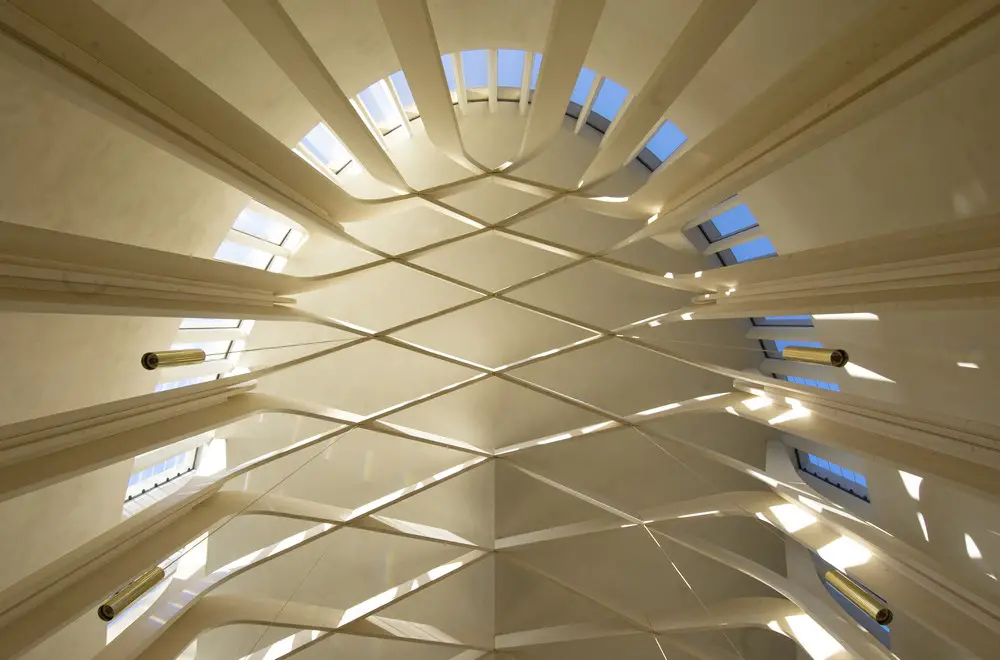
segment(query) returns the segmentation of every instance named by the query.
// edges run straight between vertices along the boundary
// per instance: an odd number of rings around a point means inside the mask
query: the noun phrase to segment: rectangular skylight
[[[649,150],[661,163],[666,161],[687,139],[677,126],[669,121],[664,121],[646,144],[645,148]]]
[[[740,204],[714,217],[704,224],[703,230],[711,243],[757,226],[757,221],[746,204]]]
[[[796,455],[800,470],[818,478],[864,501],[869,501],[867,479],[863,474],[849,469],[814,454],[796,449]]]
[[[497,79],[499,87],[507,87],[520,88],[522,79],[524,63],[525,51],[508,49],[499,49],[497,58],[498,66],[498,74]]]
[[[386,85],[381,80],[370,86],[359,94],[359,98],[378,129],[384,133],[401,125],[403,120],[398,111]]]
[[[442,64],[449,90],[454,92],[456,89],[455,69],[452,54],[446,54],[442,56]]]
[[[781,326],[804,327],[813,327],[812,317],[808,315],[786,315],[784,316],[776,316],[754,317],[751,320],[754,326]]]
[[[841,387],[838,384],[795,376],[783,376],[785,375],[779,377],[793,383],[839,392]]]
[[[606,77],[602,83],[596,98],[592,106],[592,110],[611,122],[616,116],[626,101],[628,94],[628,90],[616,82]]]
[[[533,91],[536,87],[538,78],[542,61],[542,53],[535,53],[533,58],[532,69],[529,88]]]
[[[403,71],[398,71],[390,76],[390,80],[397,94],[404,109],[415,109],[415,103],[407,80]]]
[[[774,256],[776,251],[769,238],[764,235],[733,247],[729,250],[737,263],[741,263],[767,257]]]
[[[273,256],[270,253],[227,240],[220,245],[214,257],[215,259],[259,269],[265,269]]]
[[[348,150],[323,122],[314,127],[299,143],[327,167],[334,172],[339,171],[353,158]]]
[[[239,231],[256,237],[276,245],[281,245],[289,232],[290,228],[270,218],[248,206],[242,210],[232,227]]]
[[[585,103],[590,90],[596,77],[596,73],[593,71],[584,67],[579,74],[571,96],[571,101],[581,106]]]
[[[479,50],[474,50],[462,51],[461,56],[466,89],[477,88],[484,88],[488,86],[488,65],[489,59],[487,51],[484,48]]]

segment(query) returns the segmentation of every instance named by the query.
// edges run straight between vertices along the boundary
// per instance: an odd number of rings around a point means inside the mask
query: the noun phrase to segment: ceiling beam
[[[374,177],[401,193],[409,188],[391,160],[352,106],[349,100],[283,8],[278,0],[263,0],[252,2],[225,0],[226,4],[318,113],[322,119],[363,167]]]
[[[934,0],[895,1],[881,4],[847,28],[690,149],[660,168],[630,199],[628,204],[649,214],[658,214],[658,219],[619,245],[667,231],[676,231],[694,217],[813,150],[964,69],[1000,48],[995,18],[1000,11],[997,0],[968,0],[956,4]],[[969,34],[975,47],[956,50],[951,46]],[[934,61],[931,57],[944,51],[949,54]]]
[[[561,127],[571,95],[605,6],[605,0],[556,0],[552,16],[536,88],[532,98],[523,140],[513,168],[520,166],[538,154],[555,136]]]
[[[338,220],[361,215],[375,206],[355,200],[224,99],[91,0],[54,0],[42,3],[25,0],[11,0],[0,5],[0,52],[6,53],[58,93],[120,127],[144,139],[304,225],[332,230]]]
[[[473,171],[482,171],[465,153],[455,112],[442,64],[442,59],[426,0],[378,0],[378,6],[384,23],[420,114],[426,132],[431,142],[454,161]]]
[[[696,11],[639,94],[626,108],[614,131],[603,140],[595,158],[582,177],[582,188],[601,181],[628,163],[660,124],[665,114],[695,76],[755,5],[756,0],[703,0]]]

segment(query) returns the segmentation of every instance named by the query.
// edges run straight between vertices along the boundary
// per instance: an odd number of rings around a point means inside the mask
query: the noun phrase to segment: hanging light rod
[[[160,367],[178,366],[204,363],[207,354],[201,349],[185,349],[183,350],[172,350],[149,352],[143,354],[141,358],[141,363],[144,369],[152,371]]]
[[[893,619],[893,612],[882,601],[860,586],[846,575],[835,569],[829,569],[824,575],[824,579],[836,590],[880,625],[888,625]]]
[[[847,352],[842,349],[837,349],[819,348],[799,346],[786,346],[781,352],[782,358],[792,361],[830,366],[842,368],[849,362],[849,357]]]
[[[165,575],[163,568],[156,566],[146,571],[110,597],[100,605],[97,612],[100,619],[107,622],[111,621],[163,579]]]

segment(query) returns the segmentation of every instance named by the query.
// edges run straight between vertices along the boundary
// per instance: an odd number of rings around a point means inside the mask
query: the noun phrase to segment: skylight
[[[746,204],[740,204],[719,214],[700,226],[709,242],[715,242],[759,225]]]
[[[219,247],[213,258],[219,260],[259,269],[264,269],[270,262],[273,255],[263,250],[257,249],[228,240],[225,240]]]
[[[596,78],[596,73],[593,71],[584,67],[579,74],[571,96],[571,101],[579,106],[583,106],[587,99],[590,90]]]
[[[520,88],[523,74],[525,51],[506,49],[499,49],[497,56],[497,64],[498,68],[497,81],[498,86],[503,87],[507,87]]]
[[[606,77],[601,84],[600,89],[592,106],[591,110],[610,121],[614,120],[620,110],[625,103],[628,95],[628,90],[616,82]]]
[[[796,449],[796,456],[800,470],[824,481],[862,500],[869,502],[867,481],[865,476],[814,454]]]
[[[384,81],[380,80],[361,92],[358,97],[374,124],[376,129],[383,134],[401,125],[403,121],[387,86]]]
[[[461,58],[465,83],[466,88],[484,88],[488,86],[488,69],[489,59],[487,50],[481,49],[479,50],[470,50],[461,52]]]
[[[536,87],[538,78],[542,61],[542,53],[535,53],[534,56],[529,88],[533,91]]]
[[[442,56],[442,64],[449,90],[453,92],[456,90],[455,68],[452,54],[446,54]]]
[[[793,383],[839,392],[841,387],[838,384],[801,377],[784,375],[776,376],[777,377]]]
[[[738,264],[749,261],[768,257],[776,255],[776,250],[768,237],[761,236],[746,242],[736,245],[728,250]]]
[[[352,159],[352,155],[340,141],[324,123],[320,123],[309,132],[300,142],[300,146],[304,147],[322,166],[335,173],[343,169]]]
[[[751,320],[754,326],[782,326],[805,327],[813,327],[812,317],[808,315],[788,315],[786,316],[776,316],[754,317]]]
[[[276,245],[281,245],[292,229],[274,222],[252,207],[249,206],[243,209],[233,224],[233,228],[239,231],[261,239]]]
[[[664,121],[645,145],[638,158],[649,170],[654,171],[674,153],[687,139],[682,131],[670,121]]]
[[[407,80],[403,71],[398,71],[390,75],[390,81],[398,96],[401,104],[404,109],[411,109],[415,110],[415,103]]]

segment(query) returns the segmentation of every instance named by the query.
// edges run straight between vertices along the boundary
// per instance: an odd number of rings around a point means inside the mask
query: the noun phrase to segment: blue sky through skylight
[[[628,95],[628,90],[609,78],[605,78],[593,104],[592,110],[610,121],[614,119],[621,108],[623,106]]]
[[[743,262],[768,256],[776,255],[776,250],[768,237],[762,236],[757,238],[730,248],[732,253],[737,262]]]
[[[403,71],[398,71],[390,76],[391,81],[400,99],[401,104],[404,108],[411,107],[415,105],[412,94],[409,87],[408,82]]]
[[[520,50],[499,49],[497,58],[498,62],[498,86],[503,87],[516,87],[520,89],[523,71],[525,52]]]
[[[664,121],[645,146],[662,162],[666,161],[687,139],[680,129],[669,121]]]
[[[774,340],[776,346],[779,352],[780,351],[789,346],[799,346],[819,348],[822,347],[822,343],[811,341],[779,340]]]
[[[719,232],[721,239],[757,225],[757,221],[745,203],[739,205],[720,214],[711,219],[711,221]]]
[[[542,61],[542,53],[536,53],[533,60],[531,77],[530,82],[530,89],[533,90],[536,88],[538,78]]]
[[[794,376],[784,376],[785,380],[797,384],[815,387],[832,391],[840,392],[840,387],[837,383],[832,383]]]
[[[479,88],[488,86],[488,54],[485,49],[464,51],[461,54],[461,59],[466,88]]]
[[[580,72],[571,96],[571,101],[582,106],[585,102],[590,89],[596,76],[595,72],[586,68],[582,68]]]
[[[456,83],[454,69],[453,59],[453,54],[446,54],[442,56],[442,64],[446,78],[449,90],[454,91],[456,90]]]

